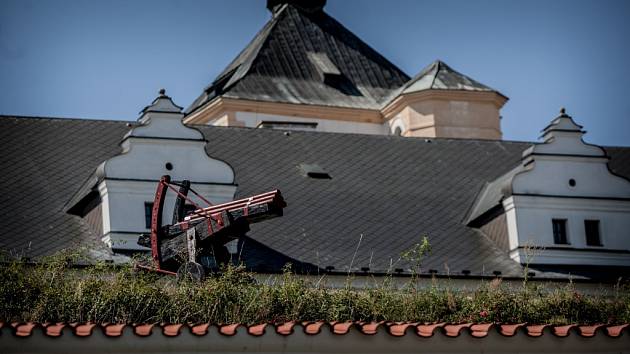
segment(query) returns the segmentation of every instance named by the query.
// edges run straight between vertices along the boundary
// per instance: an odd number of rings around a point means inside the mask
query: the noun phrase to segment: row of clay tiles
[[[234,336],[239,329],[246,330],[249,335],[256,336],[262,336],[267,331],[274,331],[281,335],[290,335],[294,332],[296,327],[301,327],[304,333],[311,335],[319,334],[324,326],[336,335],[343,335],[354,329],[365,335],[374,335],[381,329],[393,336],[398,337],[414,333],[421,337],[432,337],[437,330],[448,337],[458,337],[462,332],[477,338],[486,337],[492,329],[504,336],[513,336],[520,333],[533,337],[538,337],[546,333],[550,333],[558,337],[566,337],[572,332],[584,337],[592,337],[599,333],[615,338],[621,336],[623,332],[629,332],[629,324],[615,325],[565,325],[561,326],[516,324],[476,324],[472,323],[456,324],[439,323],[435,324],[402,323],[398,322],[320,322],[289,322],[275,325],[271,324],[263,324],[248,326],[241,324],[213,325],[209,324],[188,325],[184,324],[137,324],[53,323],[42,324],[36,323],[6,323],[0,322],[0,328],[11,327],[14,335],[20,337],[28,337],[37,329],[41,330],[49,337],[60,337],[63,333],[64,329],[69,330],[77,336],[84,337],[92,335],[94,329],[99,328],[107,337],[121,337],[125,328],[132,328],[135,335],[143,337],[151,335],[154,330],[162,331],[163,335],[170,337],[178,336],[184,326],[194,335],[201,336],[206,335],[212,326],[221,334],[227,336]]]

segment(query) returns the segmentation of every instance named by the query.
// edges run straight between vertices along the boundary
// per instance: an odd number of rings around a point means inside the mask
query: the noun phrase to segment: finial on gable
[[[557,117],[553,119],[551,123],[542,130],[543,136],[544,137],[552,132],[556,131],[569,132],[573,132],[581,134],[586,133],[582,129],[583,127],[575,122],[571,116],[566,113],[566,108],[562,107]]]
[[[527,159],[532,155],[540,154],[553,155],[597,156],[596,157],[606,156],[603,149],[595,145],[585,143],[582,138],[585,133],[582,126],[576,123],[571,116],[566,113],[566,109],[562,107],[559,112],[559,115],[550,122],[542,131],[541,137],[543,141],[541,144],[536,144],[523,152],[523,159]]]
[[[163,88],[159,90],[159,95],[155,98],[151,104],[143,109],[140,113],[143,115],[144,113],[151,112],[174,113],[181,113],[183,108],[175,104],[170,97],[166,95],[166,90]]]
[[[158,95],[152,102],[141,111],[138,120],[139,124],[134,124],[126,135],[124,141],[128,138],[135,137],[156,137],[178,139],[185,139],[202,141],[205,139],[198,130],[185,126],[182,121],[184,116],[182,112],[182,107],[176,105],[168,95],[166,95],[166,90],[162,88],[158,91]],[[127,141],[127,149],[130,143]]]

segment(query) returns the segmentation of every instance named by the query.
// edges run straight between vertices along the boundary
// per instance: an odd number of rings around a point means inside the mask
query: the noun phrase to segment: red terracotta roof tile
[[[528,325],[527,327],[526,325],[527,334],[532,337],[538,337],[542,336],[545,328],[549,326],[550,325]]]
[[[169,325],[165,325],[162,327],[163,333],[164,335],[170,337],[174,337],[179,335],[181,327],[185,325],[181,324],[167,324]]]
[[[287,322],[276,326],[276,332],[281,335],[289,335],[293,333],[294,331],[294,327],[296,324],[296,322]]]
[[[134,326],[134,333],[139,336],[144,337],[149,336],[152,334],[152,330],[154,326],[154,324],[139,324]]]
[[[470,335],[477,338],[482,338],[487,336],[489,331],[494,325],[495,324],[489,323],[487,324],[474,324],[469,327],[470,331]]]
[[[195,325],[191,327],[191,333],[197,336],[203,336],[207,334],[208,333],[208,329],[210,326],[210,324],[206,323],[205,324],[201,324]]]
[[[324,322],[320,321],[316,322],[314,322],[306,324],[304,330],[305,333],[311,335],[315,335],[320,333],[321,329],[321,327],[328,324]]]
[[[382,322],[369,322],[371,323],[366,323],[361,326],[361,332],[366,335],[373,335],[377,333],[378,331],[379,326],[380,326],[384,323]]]
[[[291,322],[282,323],[275,326],[276,333],[287,336],[295,332],[295,325],[301,325],[307,335],[319,334],[324,326],[328,327],[331,332],[338,335],[344,335],[349,333],[352,327],[357,327],[363,335],[376,335],[383,327],[391,336],[400,337],[406,335],[409,329],[413,327],[418,336],[427,338],[432,337],[437,328],[442,328],[442,334],[448,337],[458,337],[466,327],[466,333],[475,338],[482,338],[487,337],[492,328],[496,327],[499,333],[507,337],[517,335],[520,328],[525,327],[527,336],[539,337],[545,334],[545,328],[551,328],[547,332],[559,337],[568,337],[572,331],[583,337],[593,337],[599,332],[605,333],[610,337],[620,337],[630,325],[626,324],[606,326],[602,324],[578,326],[574,324],[561,326],[541,325],[476,323],[448,324],[443,323],[429,324],[423,324],[403,322],[331,322],[318,321],[301,323]],[[20,323],[16,322],[9,324],[0,322],[0,329],[7,327],[13,328],[13,334],[18,337],[29,337],[35,328],[42,328],[42,332],[48,337],[58,337],[62,335],[64,328],[72,328],[72,332],[79,337],[87,337],[91,335],[96,324],[92,323],[46,323],[42,324],[34,323]],[[137,336],[151,336],[155,324],[105,324],[100,325],[107,337],[118,337],[124,335],[124,331],[127,326],[131,327]],[[202,336],[206,335],[211,324],[196,325],[176,324],[167,324],[161,326],[163,336],[174,337],[180,335],[183,327],[187,327],[193,335]],[[219,333],[228,336],[236,335],[238,327],[245,327],[250,336],[261,336],[266,334],[267,323],[248,326],[237,323],[218,326]]]
[[[594,337],[598,329],[604,326],[603,324],[596,324],[598,325],[584,326],[579,326],[578,328],[580,332],[580,335],[584,337]]]
[[[474,324],[470,323],[465,323],[463,324],[459,324],[445,325],[443,328],[445,332],[446,336],[453,337],[455,337],[459,336],[462,329],[471,327]]]
[[[28,322],[30,323],[15,323],[11,325],[15,328],[15,335],[19,337],[27,337],[31,335],[34,328],[37,327],[37,324]]]
[[[250,326],[248,329],[248,333],[251,335],[256,336],[261,336],[265,334],[265,330],[268,325],[269,324],[264,323],[262,324]]]
[[[425,337],[425,338],[432,337],[436,328],[441,328],[446,324],[444,323],[434,323],[436,324],[417,325],[416,328],[416,332],[418,336]]]
[[[63,323],[56,323],[54,324],[49,324],[45,326],[44,325],[46,335],[52,337],[58,337],[62,335],[63,334],[62,332],[63,330],[67,325]]]
[[[576,325],[572,324],[569,325],[552,327],[552,330],[553,334],[559,337],[565,337],[569,335],[572,328],[576,327]]]
[[[83,324],[76,324],[74,334],[77,336],[82,337],[86,337],[92,335],[93,328],[97,325],[93,323],[87,323]]]
[[[624,325],[613,326],[607,327],[606,330],[608,335],[612,337],[619,337],[622,333],[624,329],[628,328],[629,324],[622,324]]]
[[[415,327],[419,323],[403,323],[399,322],[397,323],[393,323],[389,324],[388,328],[389,334],[396,337],[400,337],[405,335],[407,330],[410,326]]]
[[[123,324],[111,324],[104,326],[104,331],[106,336],[113,337],[118,337],[122,335],[125,327],[127,325]]]
[[[236,334],[237,332],[237,328],[242,325],[238,323],[234,324],[223,325],[219,327],[219,332],[224,335],[228,336],[232,336]]]
[[[524,322],[519,324],[503,324],[499,326],[499,333],[503,335],[503,336],[507,336],[510,337],[516,335],[519,329],[525,326]]]
[[[346,321],[348,322],[339,322],[332,324],[332,329],[334,334],[340,335],[344,335],[348,333],[350,329],[355,323],[350,321]]]

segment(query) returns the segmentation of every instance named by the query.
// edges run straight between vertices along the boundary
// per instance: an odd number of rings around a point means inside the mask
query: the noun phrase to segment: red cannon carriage
[[[141,268],[167,274],[182,276],[187,275],[195,279],[202,279],[206,271],[199,261],[200,257],[209,255],[213,257],[217,264],[227,263],[230,257],[225,244],[245,234],[249,229],[249,224],[284,215],[283,210],[286,204],[279,190],[276,190],[242,199],[221,204],[213,205],[190,187],[190,182],[185,180],[180,183],[172,182],[170,176],[166,175],[161,178],[156,191],[152,212],[150,235],[142,234],[137,241],[139,245],[151,248],[153,266],[138,266]],[[169,189],[177,194],[171,225],[162,225],[162,217],[166,193]],[[202,208],[187,196],[190,191],[209,206]],[[193,211],[186,213],[186,201],[195,207]]]

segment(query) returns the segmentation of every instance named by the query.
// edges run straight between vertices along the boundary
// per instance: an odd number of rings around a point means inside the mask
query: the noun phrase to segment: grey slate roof
[[[323,11],[306,12],[286,3],[271,19],[245,48],[187,109],[188,114],[218,96],[264,101],[307,104],[368,109],[379,109],[388,97],[410,79],[406,74],[362,41],[342,25]],[[334,86],[323,81],[316,65],[309,57],[309,52],[331,63],[341,72],[343,79]]]
[[[401,94],[409,93],[427,90],[457,90],[472,91],[499,92],[453,69],[445,63],[439,60],[436,60],[425,68],[400,89]]]
[[[518,166],[509,171],[505,174],[492,181],[486,183],[475,200],[475,201],[465,222],[468,225],[479,217],[500,204],[504,198],[512,194],[512,179],[518,174],[526,170],[526,167],[520,164]]]
[[[299,270],[313,271],[331,266],[338,271],[347,270],[354,256],[353,270],[368,266],[371,272],[385,272],[389,268],[408,268],[408,264],[398,260],[402,252],[418,242],[423,235],[427,235],[434,251],[423,264],[424,271],[434,269],[442,273],[461,274],[461,270],[470,270],[472,275],[489,275],[498,270],[505,276],[520,276],[523,270],[480,232],[464,225],[468,210],[482,186],[507,172],[519,163],[522,151],[531,144],[521,142],[443,139],[429,139],[332,133],[292,132],[288,135],[279,130],[198,126],[209,142],[207,149],[209,155],[226,161],[235,169],[239,198],[277,188],[281,190],[288,204],[283,217],[253,225],[244,242],[243,257],[249,266],[259,270],[277,271],[287,262],[293,262]],[[0,230],[0,248],[36,256],[47,255],[64,248],[74,248],[84,245],[103,252],[108,251],[80,217],[66,214],[62,208],[101,162],[119,152],[118,143],[128,130],[126,122],[94,120],[0,117],[0,167],[3,172]],[[609,148],[612,171],[630,177],[630,148]],[[305,176],[298,166],[303,163],[320,165],[333,179],[314,179]],[[562,274],[546,273],[546,276],[567,277]]]
[[[83,219],[64,213],[64,205],[101,162],[120,152],[118,142],[128,129],[125,122],[111,121],[96,121],[72,119],[43,119],[4,117],[0,116],[0,169],[2,176],[0,187],[0,249],[28,257],[35,257],[52,254],[63,249],[78,249],[85,246],[107,257],[112,253],[90,229]]]

